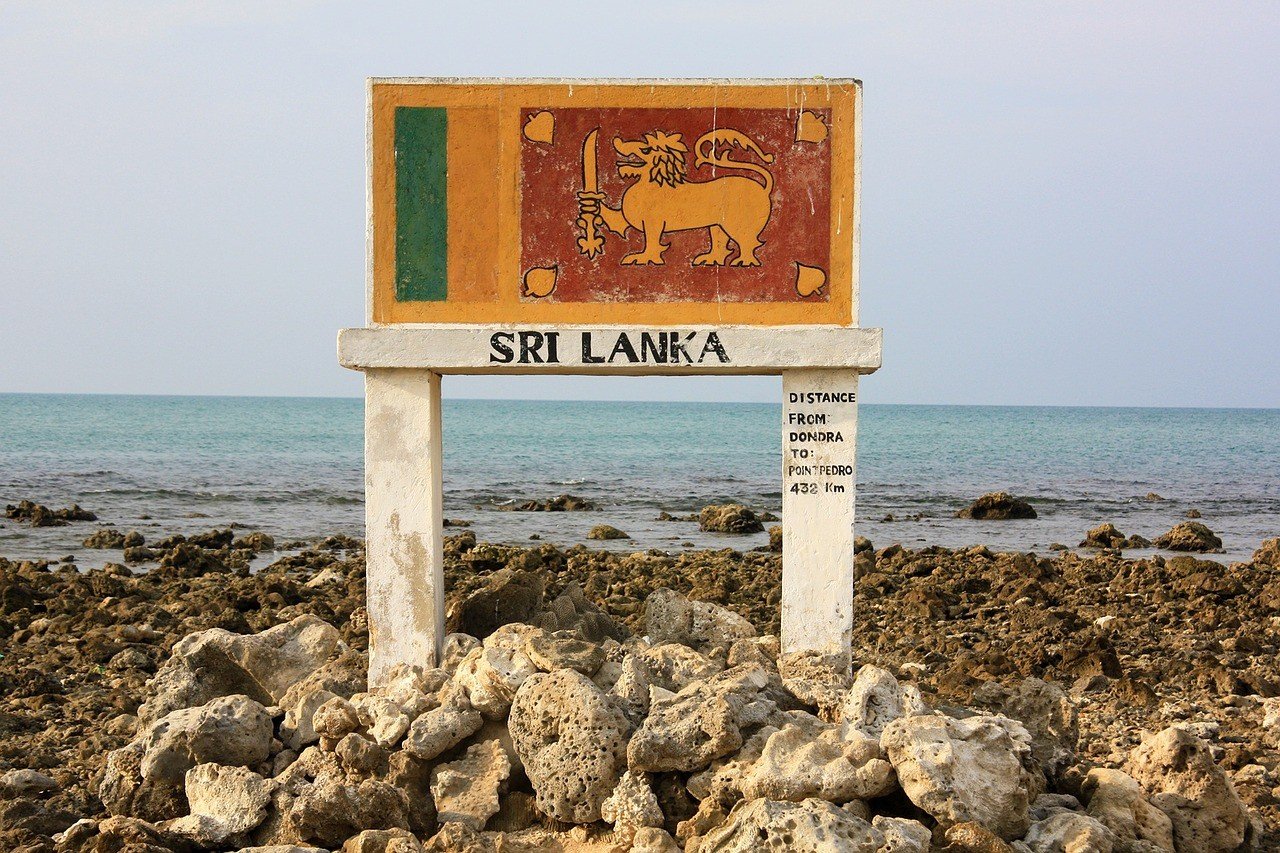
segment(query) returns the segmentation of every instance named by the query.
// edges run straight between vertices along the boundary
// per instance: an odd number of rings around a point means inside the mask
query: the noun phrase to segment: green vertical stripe
[[[438,107],[397,107],[395,113],[396,214],[396,301],[444,301],[447,294],[447,109]]]

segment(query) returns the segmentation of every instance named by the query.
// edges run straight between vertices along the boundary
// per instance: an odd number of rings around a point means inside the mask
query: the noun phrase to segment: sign
[[[371,683],[378,684],[400,663],[433,664],[443,638],[443,515],[440,399],[443,374],[774,375],[782,376],[783,502],[782,660],[817,657],[848,669],[852,626],[857,378],[881,366],[881,330],[857,327],[857,270],[860,84],[853,80],[776,81],[598,81],[372,80],[370,87],[368,326],[339,332],[339,361],[366,374],[366,543]]]
[[[857,122],[859,86],[851,80],[780,83],[542,83],[373,81],[370,94],[373,263],[372,316],[375,323],[714,323],[762,325],[852,324],[855,281]]]

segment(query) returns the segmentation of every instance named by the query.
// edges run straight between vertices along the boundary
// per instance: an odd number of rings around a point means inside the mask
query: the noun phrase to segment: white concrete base
[[[365,451],[367,602],[370,637],[369,685],[384,683],[391,668],[400,663],[435,666],[443,638],[444,585],[443,575],[441,375],[423,370],[370,370],[365,371]]]
[[[849,662],[853,616],[855,458],[858,374],[852,370],[803,369],[783,371],[783,554],[781,640],[783,656],[810,651]]]

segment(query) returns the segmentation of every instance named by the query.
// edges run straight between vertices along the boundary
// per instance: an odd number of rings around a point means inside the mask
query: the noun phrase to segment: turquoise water
[[[1224,540],[1227,560],[1244,558],[1267,536],[1280,535],[1280,410],[1141,409],[863,405],[860,410],[858,529],[880,546],[895,542],[1045,550],[1050,542],[1077,543],[1086,529],[1104,521],[1154,539],[1194,507]],[[290,539],[362,531],[362,402],[351,399],[0,395],[0,504],[28,498],[52,505],[78,502],[107,521],[148,532],[189,532],[234,522]],[[777,513],[780,509],[780,406],[761,404],[630,403],[446,400],[444,412],[446,515],[470,520],[483,540],[522,542],[534,534],[563,545],[582,540],[590,526],[607,520],[635,537],[608,547],[753,547],[766,538],[701,535],[694,524],[653,521],[659,510],[688,514],[713,501],[736,500]],[[0,519],[0,556],[53,557],[75,552],[92,524],[38,531]],[[1029,497],[1042,515],[1034,521],[987,523],[955,520],[951,514],[979,493],[1002,488]],[[503,503],[564,493],[584,495],[602,506],[601,514],[501,513]],[[111,555],[98,551],[81,558],[95,563]],[[1143,500],[1149,491],[1168,498],[1160,503]]]

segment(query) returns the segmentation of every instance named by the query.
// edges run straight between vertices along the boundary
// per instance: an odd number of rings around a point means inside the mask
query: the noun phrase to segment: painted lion
[[[773,175],[755,162],[730,159],[726,152],[717,152],[717,146],[741,147],[768,165],[775,159],[744,134],[732,129],[716,129],[701,136],[695,144],[695,168],[703,165],[752,172],[762,180],[740,175],[728,175],[701,182],[688,180],[687,149],[681,134],[652,131],[639,140],[614,139],[613,145],[620,157],[617,164],[620,176],[635,180],[626,189],[618,208],[605,207],[603,193],[583,192],[578,197],[582,216],[598,216],[608,228],[623,237],[632,226],[644,233],[644,249],[624,256],[620,263],[661,265],[667,245],[661,241],[665,233],[708,228],[711,248],[693,259],[694,266],[759,266],[757,251],[763,243],[760,236],[770,217]]]

